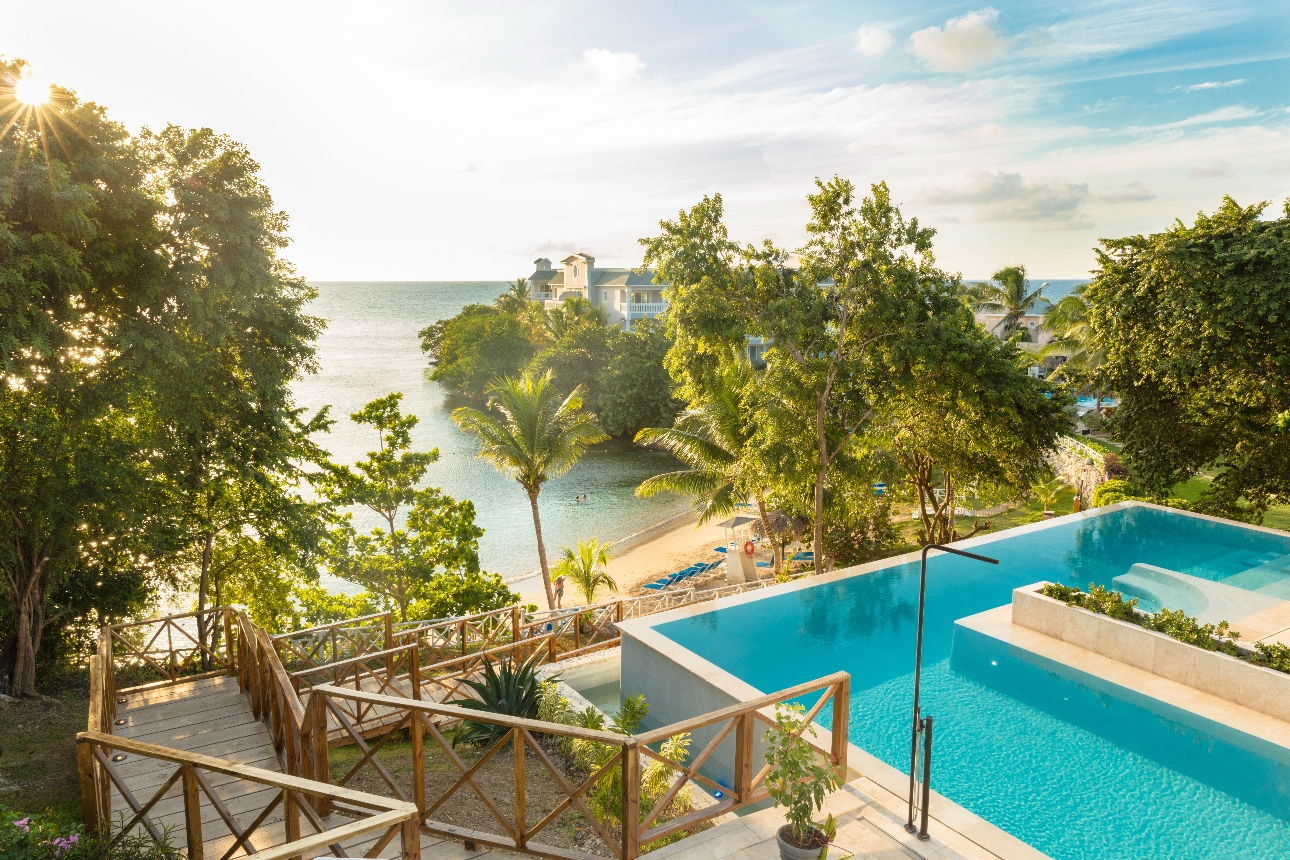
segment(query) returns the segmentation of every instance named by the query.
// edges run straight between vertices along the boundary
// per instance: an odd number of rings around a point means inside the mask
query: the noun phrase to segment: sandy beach
[[[610,548],[610,561],[608,572],[618,585],[618,596],[627,597],[639,594],[643,584],[698,562],[707,562],[720,558],[713,548],[725,544],[728,532],[712,523],[697,527],[697,516],[687,515],[668,522],[663,528],[647,530],[637,539],[629,538]],[[512,584],[522,593],[522,602],[546,607],[540,575]],[[585,602],[571,587],[565,586],[564,605],[579,605]],[[597,595],[599,601],[613,599],[614,594],[601,590]],[[553,566],[558,557],[556,550],[548,556]]]

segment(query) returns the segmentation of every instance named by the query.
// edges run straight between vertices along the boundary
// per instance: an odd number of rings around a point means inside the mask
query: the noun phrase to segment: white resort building
[[[606,312],[610,324],[630,329],[633,320],[656,317],[668,307],[662,291],[669,285],[655,283],[653,270],[624,268],[596,268],[594,257],[579,251],[563,259],[559,268],[554,267],[548,258],[535,259],[535,271],[528,279],[534,300],[551,309],[557,307],[568,296],[581,296]]]

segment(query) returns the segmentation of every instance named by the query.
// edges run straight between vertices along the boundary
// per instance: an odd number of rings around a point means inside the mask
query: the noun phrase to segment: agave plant
[[[488,657],[484,658],[483,679],[464,681],[479,697],[453,700],[450,704],[477,711],[536,720],[538,713],[540,682],[536,676],[542,655],[539,651],[522,664],[509,659],[495,664]],[[464,743],[480,746],[490,746],[510,730],[500,725],[480,721],[464,720],[454,733],[453,746]]]

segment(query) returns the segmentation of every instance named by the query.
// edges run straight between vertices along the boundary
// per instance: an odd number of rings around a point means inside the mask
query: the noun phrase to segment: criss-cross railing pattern
[[[393,627],[391,613],[385,612],[360,617],[340,622],[269,636],[278,651],[284,668],[295,671],[350,659],[393,647]]]
[[[617,860],[635,860],[645,845],[769,797],[763,783],[769,770],[759,751],[758,726],[772,724],[775,705],[817,695],[803,725],[810,726],[826,706],[831,706],[831,728],[826,741],[806,737],[818,756],[841,774],[846,773],[850,675],[840,673],[638,735],[625,735],[516,718],[417,698],[398,698],[326,685],[313,687],[307,720],[340,722],[347,742],[355,747],[359,756],[335,783],[344,787],[366,771],[376,775],[380,787],[367,788],[416,805],[422,827],[432,833],[502,849],[551,858],[594,858],[596,853],[541,842],[541,834],[568,813],[596,833],[601,847]],[[608,754],[594,771],[574,780],[558,765],[542,740],[557,737],[604,746]],[[452,733],[466,723],[496,726],[493,738],[472,763],[459,753]],[[713,734],[700,751],[684,761],[672,761],[655,748],[668,739],[705,730]],[[486,808],[492,828],[476,823],[468,827],[442,819],[444,810],[464,795]],[[694,782],[726,795],[717,803],[674,815],[674,800]],[[642,772],[652,762],[660,763],[674,774],[665,793],[642,807]],[[454,781],[432,798],[426,788],[427,761],[432,752],[449,763]],[[347,717],[359,706],[384,709],[391,715],[379,735],[364,732]],[[554,785],[559,800],[548,808],[527,809],[528,787],[537,778]],[[609,774],[616,774],[621,797],[614,798],[619,814],[616,818],[592,801],[589,793],[598,788],[603,792]],[[484,780],[481,772],[498,756],[508,757],[509,793],[498,796],[497,776]],[[401,781],[379,755],[405,736],[408,742]],[[717,757],[734,773],[732,787],[723,786],[700,771]],[[528,772],[530,754],[541,766],[537,773]],[[315,773],[330,773],[322,759],[314,764]],[[318,746],[316,755],[326,755],[328,747]]]
[[[240,855],[255,854],[262,860],[314,856],[322,849],[338,857],[351,857],[352,846],[370,834],[376,839],[360,856],[376,857],[395,839],[400,839],[403,857],[419,856],[418,809],[411,804],[198,754],[112,736],[101,732],[84,732],[76,740],[83,782],[96,771],[104,785],[82,786],[83,812],[87,827],[109,836],[113,846],[130,832],[145,832],[158,842],[168,842],[173,831],[181,829],[189,860],[203,860],[207,856],[224,860]],[[153,782],[160,784],[145,800],[135,796],[122,772],[124,768],[156,770]],[[358,820],[331,827],[319,809],[341,801]],[[114,823],[109,793],[114,788],[129,807]],[[229,806],[234,803],[255,813],[235,814]]]
[[[187,678],[226,673],[231,663],[231,646],[228,635],[231,623],[230,610],[225,606],[169,616],[163,618],[117,624],[105,627],[114,672],[132,686],[165,685]]]

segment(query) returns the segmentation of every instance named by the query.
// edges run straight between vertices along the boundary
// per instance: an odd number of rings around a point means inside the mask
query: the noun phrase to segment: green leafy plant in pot
[[[768,730],[765,736],[767,747],[765,758],[769,768],[765,781],[766,788],[776,807],[785,806],[787,823],[777,831],[777,841],[782,860],[823,860],[837,829],[832,814],[818,825],[812,818],[822,807],[828,793],[838,788],[841,783],[840,775],[826,763],[820,761],[817,753],[802,735],[808,732],[814,737],[814,727],[806,722],[804,705],[797,703],[777,705],[775,726]]]

